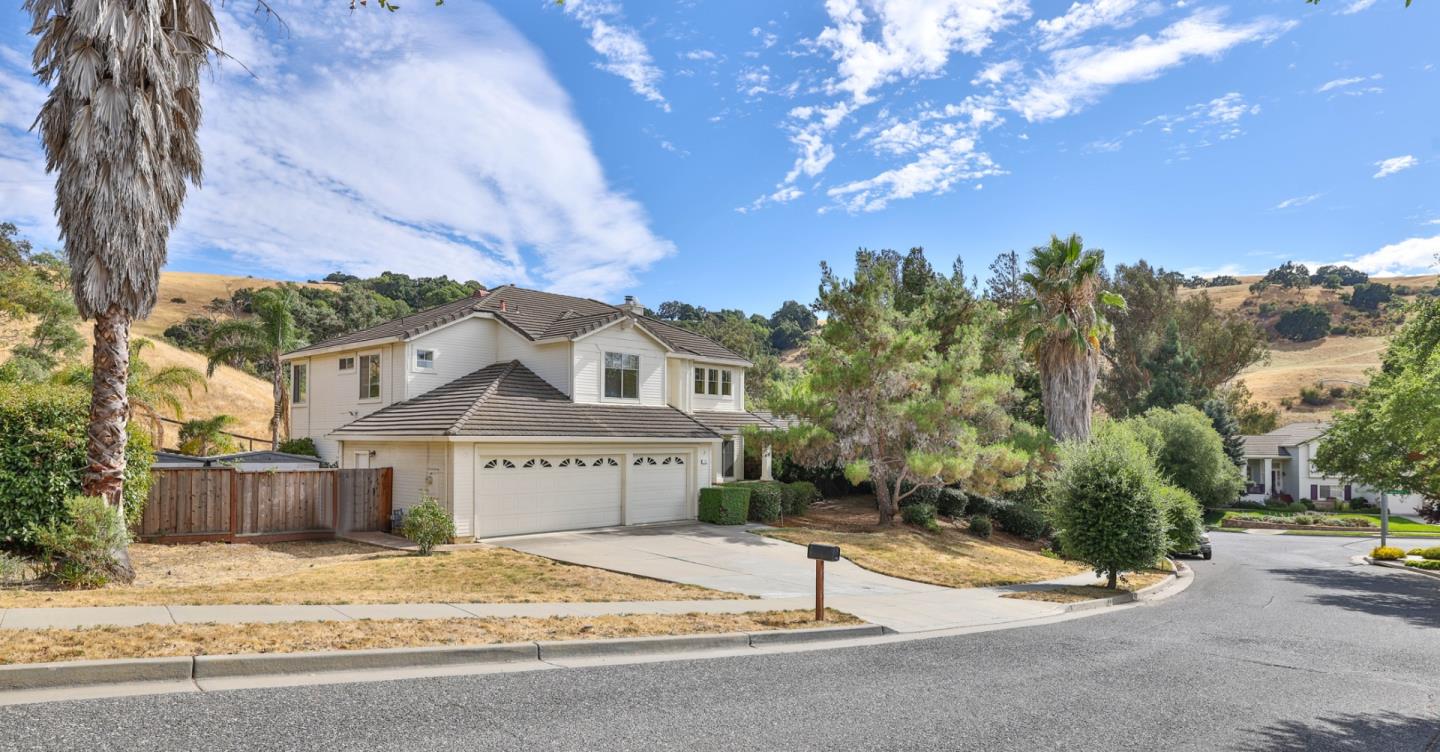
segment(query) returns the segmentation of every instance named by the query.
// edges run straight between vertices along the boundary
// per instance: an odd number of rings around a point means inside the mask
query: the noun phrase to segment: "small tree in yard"
[[[425,496],[421,502],[406,512],[401,530],[402,535],[417,544],[419,556],[427,556],[431,554],[435,546],[448,542],[455,534],[454,523],[450,516],[435,498]]]
[[[1162,483],[1145,446],[1121,425],[1104,424],[1091,442],[1069,442],[1060,448],[1059,467],[1048,488],[1052,501],[1051,513],[1065,553],[1094,567],[1098,575],[1108,576],[1107,587],[1116,588],[1120,572],[1154,566],[1166,549],[1166,535],[1157,492]]]
[[[918,490],[962,482],[991,493],[1021,488],[1028,454],[1009,443],[1014,425],[1002,405],[1014,396],[1009,376],[980,374],[981,333],[977,325],[965,324],[946,335],[952,342],[942,353],[929,299],[904,312],[896,303],[897,284],[890,270],[865,251],[858,253],[855,280],[840,279],[824,264],[817,310],[827,313],[827,322],[811,342],[803,375],[770,402],[775,412],[801,419],[798,427],[769,436],[802,464],[842,464],[851,483],[871,482],[875,489],[880,525],[891,525],[902,500]]]
[[[1205,414],[1188,405],[1181,405],[1169,410],[1153,409],[1124,423],[1147,446],[1158,469],[1171,483],[1186,490],[1207,506],[1219,506],[1236,499],[1243,487],[1242,475],[1225,450],[1224,441]]]
[[[1187,552],[1197,550],[1203,531],[1203,512],[1200,503],[1188,492],[1176,486],[1167,485],[1157,489],[1157,495],[1164,517],[1167,549],[1171,552]]]

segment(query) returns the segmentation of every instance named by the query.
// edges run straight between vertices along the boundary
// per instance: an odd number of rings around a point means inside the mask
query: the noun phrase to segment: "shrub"
[[[907,505],[901,508],[902,519],[905,523],[924,528],[933,532],[939,529],[935,518],[936,510],[933,505],[925,503]]]
[[[1262,502],[1244,500],[1240,501],[1237,501],[1231,504],[1230,508],[1234,509],[1253,510],[1262,510],[1266,508],[1266,505]]]
[[[18,584],[24,580],[28,570],[28,564],[26,560],[0,550],[0,586],[8,586]]]
[[[1051,534],[1052,529],[1048,519],[1042,511],[1026,503],[1016,502],[1010,502],[997,505],[994,515],[994,521],[998,523],[1002,529],[1011,534],[1029,540],[1038,540]]]
[[[983,515],[988,517],[994,513],[999,504],[998,500],[976,494],[969,494],[966,510],[970,515]]]
[[[968,528],[971,533],[981,538],[987,538],[991,537],[993,526],[989,516],[982,514],[974,514],[969,517],[968,524]]]
[[[40,568],[43,574],[52,578],[63,587],[88,589],[101,587],[121,571],[122,562],[116,557],[116,551],[123,551],[127,543],[127,535],[116,510],[97,497],[72,496],[64,501],[64,518],[33,528],[32,539],[40,553]]]
[[[1309,499],[1302,499],[1298,502],[1304,510],[1314,510],[1315,506],[1314,502]]]
[[[1411,552],[1412,554],[1420,556],[1425,559],[1430,560],[1440,560],[1440,546],[1432,547],[1420,549]]]
[[[698,519],[703,522],[721,525],[738,525],[744,523],[748,517],[751,489],[745,486],[730,485],[702,488],[699,494]]]
[[[1264,503],[1266,508],[1277,509],[1281,509],[1288,508],[1289,504],[1282,496],[1276,495],[1266,499]]]
[[[1398,560],[1404,558],[1405,552],[1400,548],[1389,546],[1380,546],[1373,549],[1369,557],[1375,560],[1389,561]]]
[[[1362,283],[1355,285],[1349,300],[1349,305],[1357,309],[1368,311],[1377,311],[1383,303],[1389,302],[1393,299],[1395,291],[1390,285],[1382,283]]]
[[[295,438],[284,440],[279,445],[279,451],[292,454],[310,456],[319,458],[320,454],[316,445],[313,439],[309,437]]]
[[[1430,571],[1440,571],[1440,560],[1427,560],[1417,561],[1406,561],[1405,566]]]
[[[745,481],[731,485],[737,485],[750,489],[748,512],[748,519],[755,522],[770,523],[779,520],[784,510],[784,485],[778,482],[770,481]]]
[[[1108,575],[1108,587],[1115,588],[1120,572],[1153,566],[1166,550],[1165,527],[1156,493],[1162,482],[1148,451],[1132,433],[1115,424],[1102,425],[1091,442],[1066,444],[1059,452],[1059,467],[1049,488],[1053,500],[1054,520],[1067,555],[1090,564],[1098,574]]]
[[[956,520],[966,514],[968,503],[968,497],[962,490],[951,488],[943,488],[936,506],[939,514]]]
[[[1360,510],[1377,508],[1377,506],[1364,497],[1357,497],[1350,502],[1350,505],[1353,510]]]
[[[0,384],[0,542],[34,545],[33,531],[66,519],[65,499],[80,493],[82,476],[86,463],[86,435],[89,400],[88,392],[81,388],[48,384]],[[150,484],[151,444],[148,433],[131,423],[126,455],[123,499],[128,526],[139,523]]]
[[[1324,388],[1318,384],[1313,386],[1302,386],[1299,393],[1301,403],[1312,406],[1322,406],[1331,404],[1334,400]]]
[[[401,528],[401,535],[417,544],[419,556],[429,556],[435,546],[448,542],[456,534],[453,519],[434,497],[422,496],[421,502],[406,511]]]
[[[1168,410],[1156,408],[1125,424],[1147,448],[1159,472],[1168,478],[1169,482],[1187,491],[1206,506],[1221,506],[1234,500],[1243,489],[1244,483],[1240,473],[1225,451],[1224,441],[1207,415],[1190,405],[1179,405]]]
[[[820,501],[822,497],[816,484],[809,481],[796,481],[786,485],[791,489],[793,496],[794,510],[786,510],[790,514],[803,514],[810,505]]]
[[[1324,308],[1311,304],[1304,304],[1283,313],[1275,324],[1276,332],[1282,336],[1293,341],[1302,342],[1323,338],[1329,331],[1331,323],[1330,314]]]
[[[900,503],[901,507],[919,504],[928,504],[934,507],[938,507],[941,488],[936,486],[924,486],[916,487],[912,484],[906,483],[902,490],[909,494]]]
[[[1170,552],[1186,552],[1198,549],[1203,531],[1203,513],[1201,505],[1189,492],[1175,486],[1164,486],[1157,490],[1157,496],[1164,515],[1166,543]]]

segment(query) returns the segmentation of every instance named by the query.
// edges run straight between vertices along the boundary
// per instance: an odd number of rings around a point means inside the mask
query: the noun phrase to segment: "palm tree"
[[[185,366],[173,365],[154,368],[144,358],[144,352],[154,344],[150,339],[138,338],[130,341],[128,349],[128,369],[126,389],[131,416],[144,418],[149,424],[158,447],[163,437],[162,408],[174,414],[177,419],[184,418],[184,405],[180,398],[182,390],[187,396],[193,396],[193,388],[198,385],[205,389],[205,377],[199,370]],[[62,384],[92,386],[94,381],[92,368],[81,365],[57,372],[53,380]]]
[[[122,488],[125,467],[130,322],[147,315],[155,303],[160,270],[165,262],[169,232],[178,218],[189,183],[199,183],[202,159],[197,134],[201,114],[199,80],[219,30],[208,0],[91,0],[25,0],[37,40],[32,62],[37,79],[52,88],[36,119],[50,171],[56,173],[56,218],[71,268],[72,288],[81,317],[94,320],[93,383],[87,434],[87,465],[82,478],[83,493],[101,497],[123,514]],[[134,575],[124,548],[116,551],[116,577],[127,582]]]
[[[1082,238],[1074,233],[1063,240],[1053,235],[1049,245],[1034,248],[1025,274],[1021,277],[1028,295],[1016,311],[1025,328],[1024,344],[1040,370],[1042,399],[1049,431],[1058,440],[1089,440],[1092,404],[1099,368],[1101,341],[1109,337],[1112,330],[1101,309],[1106,306],[1123,308],[1126,302],[1120,295],[1102,290],[1103,251],[1083,248]]]
[[[236,420],[233,416],[222,414],[206,419],[197,419],[186,421],[179,431],[179,451],[194,456],[207,456],[234,451],[237,447],[236,443],[225,430],[235,424]]]
[[[273,449],[278,449],[286,402],[285,380],[280,357],[301,344],[292,311],[297,303],[295,291],[289,287],[263,289],[255,293],[250,304],[254,317],[223,322],[213,329],[206,344],[208,359],[207,373],[211,375],[220,364],[238,365],[247,362],[266,366],[270,372],[274,403],[270,425]]]

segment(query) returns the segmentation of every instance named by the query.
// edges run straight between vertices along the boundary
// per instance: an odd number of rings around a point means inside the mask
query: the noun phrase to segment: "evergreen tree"
[[[998,255],[989,267],[990,276],[986,284],[985,297],[1003,308],[1010,308],[1021,302],[1025,296],[1025,291],[1020,260],[1017,252],[1012,249]]]
[[[1146,408],[1169,408],[1184,404],[1194,404],[1204,399],[1207,393],[1203,385],[1200,363],[1191,351],[1181,341],[1177,324],[1173,320],[1167,324],[1164,340],[1151,359],[1144,364],[1149,375],[1150,387],[1147,393],[1145,403]]]
[[[1227,402],[1218,398],[1210,398],[1203,403],[1202,410],[1211,421],[1212,426],[1221,437],[1225,453],[1232,463],[1239,468],[1245,467],[1244,439],[1240,429],[1240,425]]]

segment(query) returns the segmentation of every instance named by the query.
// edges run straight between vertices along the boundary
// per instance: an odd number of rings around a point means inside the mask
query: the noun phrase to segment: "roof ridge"
[[[481,405],[498,390],[499,384],[521,364],[518,360],[511,360],[505,367],[471,404],[467,407],[450,427],[445,430],[445,435],[457,435],[465,422],[472,417]]]

